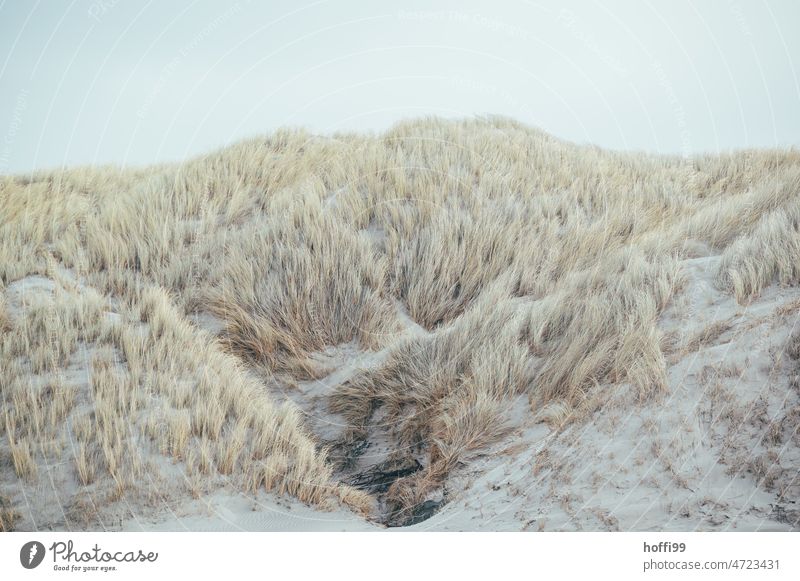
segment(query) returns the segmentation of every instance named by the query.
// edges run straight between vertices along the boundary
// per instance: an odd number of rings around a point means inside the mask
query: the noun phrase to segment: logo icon
[[[30,541],[23,545],[20,551],[20,561],[23,567],[27,569],[33,569],[40,565],[44,558],[45,554],[45,548],[43,544],[37,541]]]

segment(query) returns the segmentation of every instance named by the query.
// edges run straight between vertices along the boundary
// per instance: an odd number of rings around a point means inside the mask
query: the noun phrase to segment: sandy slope
[[[559,432],[548,432],[541,424],[521,431],[520,438],[499,455],[482,460],[463,480],[472,483],[457,500],[419,528],[452,529],[477,528],[519,530],[783,530],[797,528],[798,508],[793,498],[778,501],[776,492],[796,488],[799,462],[796,415],[800,401],[796,379],[800,365],[782,353],[789,332],[798,326],[798,289],[772,287],[746,308],[714,289],[711,279],[718,256],[683,261],[682,265],[689,282],[683,296],[661,317],[660,328],[690,338],[717,321],[728,323],[731,328],[695,351],[675,354],[668,369],[670,390],[663,401],[635,404],[623,385],[613,391],[601,409],[590,417]],[[764,422],[778,426],[775,438],[767,442],[763,437]],[[776,310],[787,304],[795,306],[786,316],[776,315]],[[760,473],[760,466],[769,466],[769,474]]]
[[[384,134],[320,136],[285,129],[185,163],[132,170],[81,168],[0,178],[0,530],[95,529],[369,529],[417,521],[439,506],[438,512],[410,529],[498,530],[777,529],[798,527],[800,448],[800,154],[795,151],[746,151],[687,159],[612,152],[564,142],[512,120],[492,118],[464,120],[421,119],[401,123]]]
[[[658,325],[671,342],[667,347],[670,392],[660,399],[638,403],[625,384],[608,388],[601,407],[590,416],[557,428],[527,414],[527,398],[518,398],[510,415],[517,427],[513,435],[458,470],[445,489],[446,505],[432,517],[408,530],[795,530],[800,511],[792,495],[779,501],[778,492],[796,490],[800,460],[796,419],[800,413],[800,364],[783,353],[790,332],[800,326],[800,289],[774,285],[745,307],[715,288],[712,279],[719,256],[686,259],[680,264],[688,280],[683,292],[662,316]],[[226,487],[196,500],[169,499],[145,505],[128,504],[102,525],[109,530],[375,530],[382,528],[346,510],[320,511],[290,498],[264,493],[253,496]],[[306,420],[321,439],[335,441],[345,424],[326,410],[325,397],[357,370],[375,366],[384,356],[345,345],[317,355],[316,359],[331,372],[320,379],[307,380],[274,395],[291,399],[305,412]],[[65,462],[43,463],[40,467],[47,477],[21,491],[28,506],[44,520],[23,522],[23,528],[59,527],[74,483]],[[58,283],[45,277],[27,277],[6,288],[11,314],[17,314],[25,304],[48,300]],[[66,371],[68,383],[86,389],[89,352],[79,351]],[[374,437],[370,449],[360,459],[362,467],[379,462],[388,450]],[[177,467],[155,454],[150,459],[177,478],[185,478]],[[207,314],[196,318],[195,323],[212,332],[220,330],[219,322]],[[702,332],[718,324],[719,334],[705,338]],[[425,333],[410,322],[405,333]],[[151,487],[170,486],[160,478]]]
[[[687,277],[686,291],[661,318],[659,326],[677,342],[669,367],[670,391],[663,399],[642,404],[634,401],[625,385],[610,388],[602,407],[589,417],[559,429],[525,418],[526,401],[517,401],[519,427],[511,437],[461,469],[446,488],[448,502],[435,516],[405,530],[676,530],[797,530],[800,508],[793,498],[778,499],[778,492],[797,486],[799,459],[796,418],[800,408],[797,378],[800,364],[782,353],[788,334],[799,325],[800,289],[772,286],[747,307],[715,289],[712,279],[718,256],[684,260],[681,265]],[[235,493],[220,493],[154,519],[126,520],[124,530],[378,530],[347,511],[319,512],[294,501],[263,495],[254,500]],[[318,397],[346,378],[350,369],[371,364],[344,349],[328,358],[328,364],[339,363],[328,377],[299,388],[294,395],[314,415],[317,426],[337,423],[307,399],[315,390]],[[717,322],[726,330],[689,352],[680,352],[680,347]],[[777,425],[773,439],[764,439],[763,423]]]

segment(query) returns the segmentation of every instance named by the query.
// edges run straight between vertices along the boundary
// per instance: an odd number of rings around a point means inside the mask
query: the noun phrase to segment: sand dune
[[[613,152],[567,143],[505,118],[460,121],[426,119],[401,123],[384,134],[318,136],[287,129],[182,164],[130,169],[88,167],[0,178],[0,529],[11,530],[365,530],[391,525],[420,529],[487,530],[786,530],[800,527],[800,359],[800,152],[748,151],[687,159]]]

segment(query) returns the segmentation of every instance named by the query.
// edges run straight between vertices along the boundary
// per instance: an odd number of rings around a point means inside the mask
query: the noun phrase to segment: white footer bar
[[[794,533],[431,533],[395,531],[368,533],[0,533],[0,579],[101,578],[118,580],[175,577],[196,579],[241,580],[245,574],[265,579],[377,580],[456,579],[462,577],[545,579],[566,575],[570,578],[644,579],[648,578],[747,579],[800,579],[800,536]]]

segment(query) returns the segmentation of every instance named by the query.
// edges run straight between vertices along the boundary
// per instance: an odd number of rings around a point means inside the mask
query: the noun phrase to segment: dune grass
[[[346,419],[350,439],[361,439],[379,421],[397,453],[423,456],[423,470],[394,484],[387,495],[391,512],[401,514],[419,504],[461,463],[506,433],[509,402],[524,398],[533,414],[588,409],[605,384],[628,381],[642,400],[669,391],[657,319],[683,284],[679,260],[721,253],[717,284],[744,304],[772,283],[796,284],[800,276],[800,152],[750,151],[688,159],[617,153],[567,143],[509,120],[493,118],[463,121],[432,119],[405,122],[380,135],[342,134],[322,137],[291,129],[242,143],[182,164],[130,170],[88,167],[0,178],[0,354],[2,401],[0,429],[17,478],[30,482],[40,477],[37,466],[50,457],[69,460],[77,483],[118,499],[135,493],[154,466],[152,453],[181,465],[187,483],[222,475],[245,491],[273,490],[324,507],[340,501],[365,513],[375,510],[370,496],[338,482],[324,448],[291,402],[278,400],[281,382],[319,376],[311,354],[346,342],[382,355],[379,365],[361,370],[330,393],[329,409]],[[192,322],[197,313],[214,314],[225,326],[217,337]],[[49,280],[46,292],[25,291],[26,280]]]

